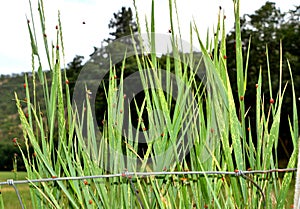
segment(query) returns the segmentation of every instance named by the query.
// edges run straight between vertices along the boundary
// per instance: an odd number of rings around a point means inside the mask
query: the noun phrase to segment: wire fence
[[[250,174],[259,174],[278,173],[282,173],[293,172],[297,171],[297,168],[286,168],[284,169],[280,169],[258,170],[250,170],[244,171],[240,170],[230,171],[173,171],[151,172],[133,172],[125,171],[121,173],[115,174],[96,175],[86,176],[62,177],[58,177],[54,176],[51,178],[32,179],[22,180],[17,180],[9,179],[6,181],[0,182],[0,186],[8,185],[13,187],[18,198],[21,208],[25,208],[21,198],[20,194],[16,185],[19,184],[28,184],[46,182],[59,181],[80,180],[93,179],[110,178],[119,177],[128,178],[130,182],[132,188],[142,209],[144,207],[132,180],[133,177],[138,178],[138,177],[142,178],[150,176],[173,175],[188,175],[209,176],[220,175],[224,176],[225,175],[232,176],[241,177],[250,182],[259,190],[262,196],[263,200],[264,208],[266,207],[266,202],[265,195],[262,189],[253,179],[248,176]]]

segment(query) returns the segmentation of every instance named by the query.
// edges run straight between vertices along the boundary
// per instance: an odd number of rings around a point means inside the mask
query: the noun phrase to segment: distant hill
[[[19,153],[19,149],[14,144],[12,141],[13,138],[22,138],[22,131],[20,127],[20,123],[14,98],[14,93],[16,92],[20,98],[25,98],[24,83],[24,74],[15,74],[11,76],[7,75],[0,75],[0,94],[1,92],[0,101],[0,170],[12,170],[12,159],[15,153]]]

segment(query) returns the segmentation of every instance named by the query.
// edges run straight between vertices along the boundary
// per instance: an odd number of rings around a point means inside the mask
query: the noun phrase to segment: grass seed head
[[[12,141],[14,143],[18,142],[17,141],[17,138],[13,138]]]

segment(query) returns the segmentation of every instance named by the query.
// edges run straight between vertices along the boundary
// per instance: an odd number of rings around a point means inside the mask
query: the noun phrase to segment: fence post
[[[300,197],[300,168],[299,170],[300,166],[300,154],[299,156],[300,150],[300,144],[299,142],[300,138],[298,138],[298,161],[297,165],[296,180],[295,186],[294,201],[294,208],[299,209],[300,209],[299,199]]]

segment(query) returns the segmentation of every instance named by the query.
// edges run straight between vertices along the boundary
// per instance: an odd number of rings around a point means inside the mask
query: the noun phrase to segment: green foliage
[[[299,46],[297,37],[299,36],[299,6],[289,12],[283,13],[277,8],[275,3],[267,2],[253,14],[246,14],[241,19],[241,49],[243,54],[248,56],[243,56],[243,61],[248,63],[245,68],[247,75],[245,94],[241,94],[240,90],[238,94],[234,93],[235,102],[239,104],[240,96],[243,96],[246,109],[250,108],[247,116],[250,120],[251,126],[255,125],[256,121],[255,116],[256,116],[255,101],[257,89],[256,86],[258,78],[261,74],[262,79],[270,82],[262,82],[262,91],[261,93],[264,97],[265,101],[278,98],[277,89],[282,90],[285,84],[288,83],[285,94],[285,98],[282,105],[284,106],[281,113],[281,123],[279,137],[279,157],[283,162],[288,160],[292,152],[292,141],[289,132],[290,129],[287,115],[293,116],[293,101],[292,88],[290,84],[291,80],[288,63],[284,60],[289,59],[295,83],[300,79],[299,71],[295,70],[300,66],[299,53]],[[237,73],[235,54],[238,48],[236,40],[236,28],[232,32],[227,35],[226,45],[227,49],[227,54],[228,73],[232,84],[233,92],[237,91],[236,81],[237,83]],[[295,85],[296,99],[300,96],[297,92],[299,92],[299,86]],[[281,163],[280,167],[285,167],[287,163]],[[255,143],[258,138],[255,137],[253,139]]]
[[[61,71],[61,61],[64,57],[63,47],[57,47],[50,50],[45,46],[45,53],[54,55],[47,58],[51,71],[47,74],[41,74],[42,66],[38,67],[38,80],[34,66],[31,80],[25,75],[25,96],[21,97],[15,92],[15,99],[23,133],[24,147],[19,146],[29,179],[98,175],[123,172],[127,170],[135,172],[167,171],[228,171],[252,169],[259,170],[278,168],[277,146],[284,100],[287,88],[281,75],[277,81],[273,81],[267,49],[265,78],[263,70],[259,70],[255,98],[255,124],[247,116],[246,89],[250,82],[247,68],[251,58],[251,50],[244,57],[242,35],[242,29],[239,18],[239,1],[234,1],[236,28],[234,39],[236,44],[235,63],[235,82],[232,82],[228,65],[224,16],[220,14],[218,25],[212,48],[207,47],[199,37],[197,26],[193,24],[203,56],[193,52],[184,54],[179,52],[177,38],[173,32],[171,36],[172,52],[158,59],[155,48],[155,13],[153,0],[152,5],[151,20],[149,33],[151,53],[145,53],[140,41],[121,53],[123,57],[119,66],[108,66],[109,72],[107,83],[103,86],[107,104],[106,117],[100,135],[96,130],[97,125],[92,113],[93,102],[88,86],[84,90],[84,98],[75,104],[71,104],[72,99],[66,71]],[[161,177],[151,176],[146,177],[128,176],[121,177],[36,183],[30,183],[30,194],[33,208],[215,208],[281,208],[289,206],[286,200],[288,190],[290,186],[292,174],[285,174],[280,182],[278,173],[253,175],[248,175],[262,190],[266,199],[259,195],[256,186],[242,178],[233,176],[219,176],[166,175]],[[135,63],[141,79],[142,91],[141,103],[134,99],[132,106],[124,95],[124,82],[128,63]],[[289,133],[293,140],[293,147],[297,147],[298,134],[298,118],[295,92],[291,69],[289,67],[292,84],[292,121],[289,125]],[[35,41],[34,19],[32,14],[32,25],[28,24],[31,40],[33,61],[41,53]],[[63,46],[62,27],[59,14],[56,46]],[[39,0],[39,12],[42,29],[45,27],[43,1]],[[80,70],[82,57],[77,56],[68,67]],[[141,156],[138,142],[142,136],[147,141],[147,146]],[[204,63],[206,69],[204,80],[200,81],[196,74]],[[127,122],[134,120],[131,114],[134,110],[137,115],[137,123],[135,128],[143,133],[133,131],[133,124]],[[264,98],[265,88],[274,96],[274,102],[266,102]],[[297,154],[294,150],[287,167],[295,167]],[[169,0],[172,31],[174,31],[173,16],[173,1]],[[134,49],[133,62],[125,57]],[[122,49],[122,41],[113,50]],[[124,160],[124,157],[136,159],[137,161]],[[280,45],[279,55],[284,54]],[[283,69],[279,68],[279,75],[283,74]],[[234,98],[237,89],[238,100]],[[165,71],[161,71],[161,66],[165,66]],[[42,89],[42,97],[37,89]],[[0,206],[3,201],[0,194]],[[147,122],[143,116],[147,114]],[[115,51],[105,51],[109,54]],[[47,76],[51,77],[49,84]],[[37,83],[43,87],[37,88]],[[280,58],[276,61],[282,63]],[[278,85],[276,89],[274,82]]]

